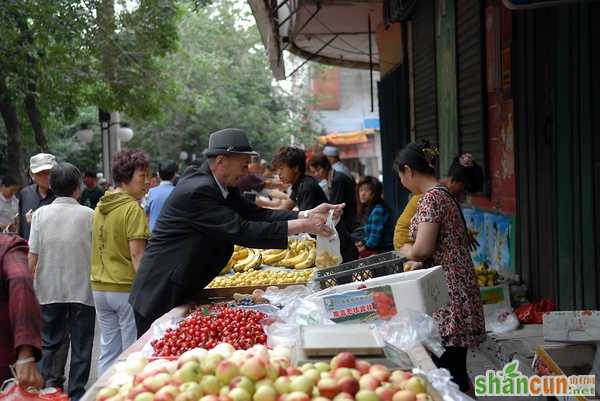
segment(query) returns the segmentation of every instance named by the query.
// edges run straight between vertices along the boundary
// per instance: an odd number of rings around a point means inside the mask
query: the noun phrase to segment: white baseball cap
[[[35,155],[30,158],[30,169],[33,174],[35,174],[45,170],[49,170],[57,164],[55,156],[51,154],[45,153],[40,153]]]
[[[323,150],[323,154],[326,156],[332,157],[339,156],[339,151],[337,147],[331,146],[325,146]]]

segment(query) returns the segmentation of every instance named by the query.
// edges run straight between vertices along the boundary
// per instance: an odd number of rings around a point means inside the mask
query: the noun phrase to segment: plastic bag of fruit
[[[382,321],[378,326],[378,330],[383,340],[404,351],[410,350],[416,345],[421,344],[426,347],[433,353],[439,357],[444,353],[445,349],[442,344],[442,339],[438,329],[437,323],[429,316],[420,312],[408,309],[400,309],[394,317],[386,321]]]
[[[475,400],[462,392],[460,390],[458,385],[452,381],[452,377],[447,369],[433,369],[427,372],[415,368],[412,373],[416,375],[420,375],[426,378],[433,388],[437,391],[444,401],[473,401]]]
[[[69,397],[60,391],[60,389],[52,388],[37,390],[29,390],[21,387],[13,380],[9,380],[2,385],[2,389],[0,392],[0,400],[3,401],[69,401]]]
[[[335,226],[337,222],[333,219],[333,210],[330,210],[326,224],[332,231],[332,235],[328,237],[317,235],[316,254],[316,259],[315,264],[318,269],[322,269],[336,266],[342,263],[343,260],[341,255],[340,246],[340,239]]]

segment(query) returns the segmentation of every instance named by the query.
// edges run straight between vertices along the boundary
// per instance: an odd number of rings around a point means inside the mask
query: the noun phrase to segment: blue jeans
[[[101,349],[98,368],[98,375],[100,376],[107,371],[113,363],[117,360],[118,356],[137,340],[137,332],[133,310],[128,301],[129,296],[129,292],[117,292],[93,291],[95,306],[101,333]]]
[[[52,304],[41,305],[43,323],[42,334],[42,350],[41,369],[43,377],[47,381],[51,380],[57,369],[57,360],[64,360],[64,341],[70,337],[71,356],[69,378],[68,395],[72,401],[78,401],[84,394],[90,371],[94,335],[95,319],[95,311],[93,307],[77,303],[56,303]],[[47,386],[57,385],[48,381]]]

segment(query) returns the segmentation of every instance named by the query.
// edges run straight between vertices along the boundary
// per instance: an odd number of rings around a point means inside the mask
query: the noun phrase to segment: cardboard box
[[[393,317],[400,308],[407,308],[430,315],[439,308],[448,304],[448,292],[442,268],[438,266],[433,268],[390,275],[328,288],[311,295],[309,298],[322,302],[331,320],[337,323],[364,323]]]
[[[600,342],[600,311],[559,311],[557,312],[550,312],[544,315],[543,320],[543,333],[545,341],[574,342]]]
[[[537,347],[535,357],[533,363],[533,368],[539,376],[564,375],[568,376],[573,375],[587,375],[591,374],[597,346],[589,344],[569,344],[560,346],[542,345]],[[586,401],[596,399],[591,397],[577,396],[557,396],[558,401]],[[598,382],[598,376],[595,381]],[[598,392],[598,387],[595,391]]]
[[[511,308],[510,299],[510,295],[509,286],[507,282],[505,282],[496,286],[484,287],[480,287],[480,293],[482,301],[484,305],[484,309],[495,309],[499,307],[504,307]]]

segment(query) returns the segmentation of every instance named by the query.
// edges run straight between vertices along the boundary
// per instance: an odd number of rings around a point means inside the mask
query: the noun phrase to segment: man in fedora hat
[[[262,209],[244,198],[236,187],[237,180],[248,173],[248,164],[252,155],[257,155],[250,145],[245,132],[239,129],[228,128],[212,133],[205,153],[207,160],[203,165],[188,168],[165,203],[142,260],[131,291],[130,301],[135,313],[138,337],[147,331],[153,321],[176,306],[184,303],[200,293],[219,273],[231,257],[234,244],[255,248],[287,248],[288,236],[305,232],[321,235],[330,235],[330,230],[324,225],[330,209],[341,215],[343,205],[322,204],[314,209],[302,212]]]

